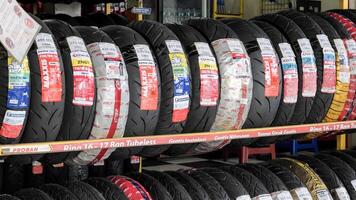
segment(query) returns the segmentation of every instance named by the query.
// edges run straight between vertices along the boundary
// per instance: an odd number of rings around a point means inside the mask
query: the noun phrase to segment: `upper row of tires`
[[[151,21],[130,22],[127,26],[108,25],[104,15],[96,14],[96,24],[104,23],[105,27],[72,26],[68,23],[57,19],[40,20],[34,17],[43,27],[23,63],[17,63],[4,48],[0,48],[0,61],[3,66],[0,73],[0,139],[1,143],[20,143],[140,136],[155,134],[167,134],[229,130],[296,124],[355,119],[356,59],[356,40],[355,14],[351,11],[338,11],[321,14],[307,14],[291,10],[257,17],[249,21],[238,19],[228,19],[220,21],[209,19],[196,19],[187,21],[184,25],[170,24],[165,25]],[[118,158],[124,158],[130,155],[154,156],[164,152],[169,155],[202,153],[221,148],[231,141],[221,141],[196,144],[155,146],[151,147],[120,148],[112,155]],[[81,164],[94,163],[108,157],[115,149],[104,149],[46,155],[42,160],[51,163],[63,162]],[[42,155],[9,156],[8,161],[24,164],[40,159]],[[274,143],[279,137],[266,139],[247,139],[233,142],[239,145]],[[144,145],[132,139],[132,145]],[[144,144],[152,144],[149,139]]]

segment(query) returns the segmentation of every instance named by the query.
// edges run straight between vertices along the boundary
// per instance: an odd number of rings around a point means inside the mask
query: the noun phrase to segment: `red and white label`
[[[159,96],[158,89],[158,80],[155,62],[154,61],[151,50],[150,50],[148,45],[134,45],[135,50],[138,58],[139,70],[140,70],[141,90],[141,102],[140,109],[143,110],[157,110],[158,108],[158,100]]]
[[[71,58],[73,74],[73,95],[72,104],[80,106],[92,106],[93,104],[95,92],[94,74],[91,60],[84,42],[81,38],[74,36],[66,38],[71,52]]]
[[[303,81],[302,96],[305,97],[314,97],[316,93],[317,89],[317,71],[314,54],[312,47],[308,38],[303,38],[302,39],[298,39],[298,43],[302,51],[301,55],[302,61]]]
[[[283,102],[286,103],[295,103],[297,102],[298,94],[298,76],[297,65],[296,61],[294,57],[287,57],[281,59],[283,72],[283,85],[284,83],[283,92]]]
[[[52,35],[44,33],[39,33],[36,38],[37,51],[40,68],[41,72],[42,94],[42,102],[58,102],[62,101],[62,79],[60,66],[60,62],[56,46],[53,39]]]
[[[24,121],[26,117],[26,111],[19,111],[11,110],[7,110],[4,117],[2,125],[0,129],[0,135],[3,137],[9,138],[13,139],[19,137],[22,129],[23,127]]]
[[[333,49],[328,47],[324,47],[323,50],[323,80],[321,88],[321,92],[326,93],[335,93],[336,89],[336,63],[335,53]]]
[[[200,42],[196,42],[194,43],[199,55],[198,60],[199,58],[200,76],[200,105],[205,106],[213,106],[217,105],[217,103],[219,96],[219,78],[217,64],[215,58],[212,53],[210,47],[208,43]]]
[[[275,97],[279,95],[279,81],[280,83],[278,69],[279,66],[276,53],[269,39],[263,38],[257,38],[257,41],[259,45],[261,52],[264,67],[265,75],[265,96],[268,97]]]

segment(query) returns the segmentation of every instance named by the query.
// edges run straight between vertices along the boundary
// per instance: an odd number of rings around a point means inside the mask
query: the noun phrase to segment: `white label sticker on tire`
[[[304,97],[314,97],[316,93],[317,89],[317,70],[316,65],[315,58],[313,53],[306,53],[302,52],[301,59],[302,57],[303,82],[302,93],[303,98]]]
[[[208,43],[204,42],[195,42],[194,44],[196,48],[196,49],[198,52],[199,56],[205,56],[214,57],[214,56],[212,52]]]
[[[237,199],[235,200],[251,200],[251,199],[250,195],[243,195],[235,198]]]
[[[310,39],[304,38],[299,39],[297,40],[299,45],[302,52],[309,54],[314,54],[311,44],[309,40]]]
[[[354,189],[356,190],[356,179],[354,180],[352,180],[351,183]]]
[[[333,200],[333,199],[330,194],[328,190],[326,189],[322,189],[324,190],[320,190],[316,191],[316,193],[318,200]]]
[[[293,191],[296,195],[298,198],[298,200],[313,200],[311,195],[307,188],[305,187],[302,187],[294,189],[294,191]]]
[[[257,196],[253,198],[250,199],[252,200],[273,200],[270,194],[263,194],[258,196]]]
[[[334,50],[330,47],[324,47],[323,50],[323,79],[321,88],[321,92],[325,93],[329,93],[331,94],[335,93],[336,89],[336,59]]]
[[[272,199],[275,200],[293,200],[293,199],[289,191],[276,191],[278,192],[271,193]]]
[[[339,72],[338,75],[338,79],[341,83],[345,83],[346,84],[350,83],[350,72],[349,59],[347,51],[345,46],[343,40],[339,39],[335,39],[334,42],[337,50],[337,54],[339,58],[340,66]]]
[[[290,44],[288,43],[280,43],[279,46],[280,50],[282,53],[283,57],[295,57],[294,51],[293,50]]]
[[[350,200],[350,197],[345,187],[338,187],[340,188],[336,188],[335,191],[336,194],[339,200]]]
[[[298,81],[299,83],[298,77],[297,64],[294,57],[283,57],[281,60],[282,64],[283,76],[283,102],[286,103],[295,103],[297,102],[298,94]]]
[[[332,47],[327,35],[323,34],[320,34],[316,35],[320,45],[322,48],[332,48]]]
[[[263,55],[275,55],[275,52],[270,40],[265,38],[257,38],[257,41],[261,51],[262,56]]]

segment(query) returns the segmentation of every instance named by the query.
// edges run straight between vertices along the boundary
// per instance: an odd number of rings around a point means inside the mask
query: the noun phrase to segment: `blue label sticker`
[[[22,64],[16,63],[18,62],[11,57],[9,57],[8,60],[8,85],[7,104],[7,108],[12,109],[24,109],[29,107],[30,97],[29,98],[30,92],[30,79],[29,66],[27,58],[26,57]]]

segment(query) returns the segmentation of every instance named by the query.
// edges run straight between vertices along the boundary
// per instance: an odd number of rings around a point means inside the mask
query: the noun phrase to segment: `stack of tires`
[[[232,130],[298,124],[352,120],[356,118],[356,84],[355,19],[352,11],[334,10],[320,14],[307,14],[295,11],[286,11],[257,17],[251,20],[227,19],[219,21],[210,19],[191,19],[182,25],[172,24],[165,25],[152,21],[128,22],[119,16],[107,16],[99,13],[79,18],[62,15],[50,16],[46,15],[40,16],[43,20],[32,17],[43,26],[25,60],[21,63],[16,62],[1,46],[0,51],[3,65],[0,82],[1,97],[0,104],[0,142],[4,144],[113,138]],[[9,157],[6,162],[17,166],[39,161],[50,164],[66,163],[70,165],[85,165],[98,163],[108,158],[123,159],[135,155],[150,157],[161,155],[200,154],[219,149],[230,143],[235,146],[265,145],[296,136],[277,136],[270,138],[227,140],[179,145],[143,146],[134,140],[129,145],[133,148],[92,150],[46,155],[29,155]],[[322,134],[306,134],[302,139],[311,139]]]
[[[33,188],[26,188],[15,191],[8,195],[1,195],[0,199],[87,199],[100,200],[107,199],[134,200],[138,199],[153,200],[159,199],[168,200],[176,199],[183,200],[229,200],[236,199],[243,200],[247,199],[286,200],[327,200],[337,199],[348,200],[356,198],[356,191],[355,187],[356,181],[356,151],[332,151],[319,153],[315,155],[307,154],[302,154],[298,156],[281,158],[257,164],[247,164],[231,165],[222,163],[216,167],[206,167],[173,171],[151,171],[145,170],[141,173],[129,173],[124,176],[119,175],[97,178],[90,177],[80,181],[72,181],[60,184],[54,183],[49,183]]]

